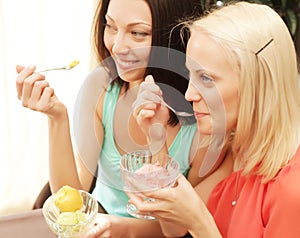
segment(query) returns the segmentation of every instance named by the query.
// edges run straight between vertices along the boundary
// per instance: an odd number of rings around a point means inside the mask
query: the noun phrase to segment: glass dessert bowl
[[[124,190],[127,192],[136,193],[147,192],[157,190],[162,188],[169,187],[173,186],[177,178],[180,173],[180,166],[178,162],[172,158],[167,154],[161,154],[152,156],[150,151],[145,150],[141,150],[126,154],[121,157],[120,164],[120,168],[121,176],[124,186]],[[149,214],[140,214],[137,208],[132,204],[128,203],[126,208],[128,213],[133,216],[137,218],[144,219],[157,219]],[[144,197],[145,200],[150,201],[155,201],[152,198]]]
[[[92,227],[98,211],[98,204],[96,200],[88,193],[82,190],[78,190],[82,198],[82,208],[75,211],[61,211],[57,206],[55,200],[55,194],[51,195],[45,202],[43,206],[43,214],[48,225],[51,230],[57,235],[61,238],[65,238],[78,237],[86,233],[88,229]]]

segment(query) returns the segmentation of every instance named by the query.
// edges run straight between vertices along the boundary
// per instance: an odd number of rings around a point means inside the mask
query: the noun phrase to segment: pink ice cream
[[[155,164],[145,164],[140,168],[135,171],[136,174],[148,174],[150,173],[152,177],[153,175],[161,177],[164,176],[168,176],[169,174],[166,168],[162,167],[158,162]]]
[[[136,186],[135,184],[136,189],[145,191],[149,189],[152,190],[152,189],[156,189],[164,187],[170,184],[169,177],[170,174],[166,168],[162,166],[158,163],[154,164],[145,164],[140,168],[135,171],[135,181],[137,181]]]

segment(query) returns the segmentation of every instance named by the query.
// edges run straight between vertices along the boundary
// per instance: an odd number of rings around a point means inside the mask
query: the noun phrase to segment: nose
[[[196,102],[201,100],[201,96],[199,91],[197,89],[192,83],[191,80],[188,85],[187,92],[186,90],[185,96],[186,100],[190,101],[191,102]]]
[[[115,54],[125,54],[129,52],[129,43],[127,39],[126,40],[126,36],[123,32],[119,31],[115,36],[113,43],[112,52]]]

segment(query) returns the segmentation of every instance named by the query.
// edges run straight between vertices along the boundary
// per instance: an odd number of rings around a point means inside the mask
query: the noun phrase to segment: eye
[[[213,83],[213,79],[211,77],[206,74],[201,74],[200,77],[203,82],[203,83],[208,84],[212,84]]]
[[[115,28],[111,25],[107,23],[105,25],[104,23],[105,29],[106,31],[110,32],[114,33],[112,32],[117,32],[117,29]]]
[[[194,84],[198,85],[196,84],[201,85],[207,88],[210,88],[215,86],[215,81],[214,77],[211,76],[207,73],[208,72],[201,69],[199,70],[195,70],[187,68],[187,70],[189,78],[190,81],[196,83]]]
[[[148,36],[149,34],[150,33],[139,31],[132,31],[131,34],[136,37],[138,38],[142,38]]]
[[[205,73],[199,73],[197,77],[197,78],[203,86],[207,88],[211,88],[214,87],[215,83],[214,85],[214,79],[212,77]]]

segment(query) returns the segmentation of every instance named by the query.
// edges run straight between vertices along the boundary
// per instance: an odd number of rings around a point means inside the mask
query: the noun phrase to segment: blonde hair
[[[239,112],[232,147],[235,157],[243,164],[244,174],[255,173],[264,177],[264,181],[268,181],[276,176],[279,170],[288,163],[295,153],[299,145],[300,101],[299,84],[296,53],[292,39],[286,25],[278,14],[269,6],[245,2],[237,2],[216,10],[205,16],[192,22],[189,27],[191,31],[199,31],[203,32],[222,45],[240,72],[239,91],[240,95]]]

